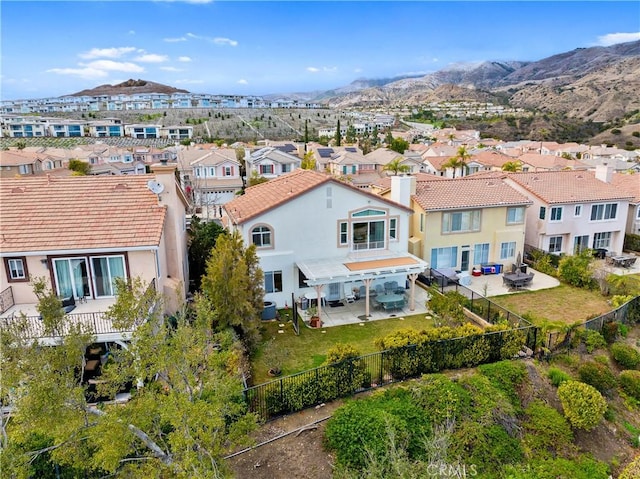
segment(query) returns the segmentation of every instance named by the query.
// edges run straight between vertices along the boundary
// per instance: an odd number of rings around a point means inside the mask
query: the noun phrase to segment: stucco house
[[[246,189],[245,194],[224,205],[227,229],[239,231],[246,244],[255,244],[261,267],[265,275],[265,301],[274,301],[279,308],[291,303],[292,299],[311,294],[328,301],[344,299],[351,291],[362,291],[366,301],[365,314],[369,315],[369,295],[372,290],[392,282],[403,288],[409,283],[409,303],[412,308],[416,276],[429,266],[423,261],[407,252],[409,225],[412,212],[409,207],[356,188],[324,173],[300,169],[267,182]]]
[[[614,173],[611,177],[611,183],[621,191],[632,196],[630,201],[626,224],[626,233],[631,234],[640,235],[640,174],[636,173],[630,174]]]
[[[300,167],[302,161],[299,157],[281,150],[275,147],[264,147],[252,152],[247,149],[245,158],[247,177],[251,177],[254,171],[259,176],[269,179],[275,178],[281,175],[291,172]]]
[[[525,244],[550,253],[571,255],[577,250],[588,248],[597,249],[605,249],[611,252],[622,252],[630,202],[635,196],[613,185],[611,181],[613,173],[612,168],[604,166],[597,169],[595,173],[588,171],[544,171],[532,173],[513,173],[508,175],[505,180],[516,189],[531,199],[534,205],[527,210]]]
[[[525,230],[525,212],[532,202],[501,179],[494,177],[485,178],[429,179],[427,175],[421,175],[422,181],[416,181],[415,177],[392,177],[391,189],[382,195],[392,197],[394,190],[394,181],[409,181],[411,194],[402,200],[415,211],[410,224],[409,252],[429,262],[430,266],[437,269],[447,268],[468,272],[485,264],[494,263],[509,267],[516,262],[517,254],[523,254]]]
[[[26,178],[4,179],[0,182],[0,254],[3,263],[0,269],[0,317],[9,320],[23,313],[27,315],[35,332],[42,330],[35,307],[37,300],[30,283],[31,278],[44,278],[58,297],[75,307],[76,311],[68,311],[72,318],[89,326],[101,341],[126,339],[126,332],[115,330],[102,314],[115,300],[114,279],[139,277],[165,295],[164,310],[173,314],[184,299],[188,273],[185,212],[187,203],[175,179],[175,165],[152,165],[152,175],[59,177],[47,176]]]

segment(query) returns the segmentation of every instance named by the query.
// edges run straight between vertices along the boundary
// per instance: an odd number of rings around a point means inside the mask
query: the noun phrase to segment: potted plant
[[[316,306],[312,306],[307,309],[307,314],[309,315],[310,319],[310,327],[314,328],[318,328],[321,327],[321,321],[319,316],[318,315],[317,308]]]

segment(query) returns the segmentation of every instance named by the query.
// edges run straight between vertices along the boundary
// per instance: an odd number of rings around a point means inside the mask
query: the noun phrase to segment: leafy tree
[[[181,145],[186,146],[190,146],[192,140],[188,138],[186,138],[180,141],[180,143]]]
[[[88,163],[81,160],[75,159],[69,159],[68,169],[74,171],[73,176],[82,176],[89,175],[91,171],[91,165]]]
[[[400,173],[407,173],[410,171],[410,167],[407,165],[403,165],[402,162],[404,158],[402,157],[397,157],[382,167],[384,171],[388,171],[392,173],[392,175],[397,175]]]
[[[304,139],[304,143],[307,144],[309,141],[309,136],[308,123],[308,119],[305,119]]]
[[[202,290],[211,310],[211,315],[214,329],[222,330],[230,326],[234,328],[244,341],[250,351],[255,347],[259,338],[259,330],[261,313],[264,306],[263,273],[260,268],[255,245],[244,246],[242,236],[235,230],[232,234],[218,236],[214,250],[207,262],[206,273],[202,280]]]
[[[354,126],[350,125],[347,129],[346,132],[345,139],[347,143],[351,144],[355,142],[356,140],[356,131]]]
[[[502,171],[509,172],[517,172],[522,170],[522,162],[518,160],[514,161],[509,161],[503,164],[502,169]]]
[[[384,141],[387,146],[390,146],[392,143],[394,138],[392,134],[391,129],[388,128],[385,135],[385,139]]]
[[[467,169],[467,163],[471,156],[467,150],[465,146],[460,146],[457,151],[456,156],[450,158],[447,162],[442,165],[445,168],[453,168],[453,178],[455,178],[456,172],[459,168],[462,172],[462,177]]]
[[[25,340],[20,327],[1,329],[3,381],[0,385],[1,397],[13,407],[11,414],[3,417],[2,452],[0,463],[4,477],[208,477],[224,477],[228,472],[222,457],[230,445],[239,444],[256,423],[255,417],[247,413],[238,376],[241,350],[229,331],[213,334],[210,329],[206,309],[196,305],[196,313],[192,319],[181,313],[173,328],[163,321],[159,310],[146,309],[148,321],[136,330],[127,348],[111,349],[113,359],[104,364],[97,392],[99,397],[113,398],[115,394],[137,379],[139,388],[132,391],[129,401],[117,404],[104,402],[97,407],[89,403],[87,385],[82,381],[85,350],[96,339],[65,319],[66,336],[54,348]],[[114,320],[125,322],[135,317],[140,300],[132,295],[118,295],[115,306],[108,311]],[[131,282],[143,286],[138,280]]]
[[[577,254],[561,257],[558,268],[558,276],[564,281],[576,287],[589,288],[595,287],[595,283],[590,266],[593,260],[592,250],[586,249]]]
[[[336,146],[341,146],[341,130],[340,121],[338,118],[337,123],[337,124],[335,136],[335,142]]]
[[[24,149],[27,145],[25,140],[18,140],[15,144],[16,147],[19,151]]]
[[[257,171],[253,170],[248,180],[248,185],[249,187],[264,183],[269,181],[269,179],[263,176],[259,175]]]
[[[206,263],[211,254],[216,243],[217,237],[225,232],[224,228],[216,221],[202,222],[196,215],[192,216],[189,231],[189,241],[188,252],[189,270],[191,281],[190,289],[192,292],[200,289],[201,279],[206,270]]]
[[[607,408],[607,402],[599,391],[592,386],[578,381],[570,380],[562,383],[558,388],[558,396],[560,400],[566,417],[573,427],[588,430],[595,428],[601,421]]]
[[[316,163],[313,151],[311,150],[307,152],[306,152],[303,159],[302,158],[301,167],[302,169],[315,170],[316,168]]]
[[[408,141],[398,137],[399,138],[393,138],[393,139],[389,145],[389,149],[399,153],[402,154],[408,149],[409,145]]]

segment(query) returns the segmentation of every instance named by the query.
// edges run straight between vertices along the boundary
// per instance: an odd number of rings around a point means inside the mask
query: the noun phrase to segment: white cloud
[[[325,66],[321,68],[315,67],[307,67],[306,70],[312,73],[325,72],[333,72],[337,71],[337,67],[327,67]]]
[[[363,71],[362,68],[355,68],[354,71],[354,73],[361,73]]]
[[[609,46],[620,43],[624,43],[633,41],[640,40],[640,32],[634,32],[630,33],[610,33],[605,35],[599,36],[596,45],[603,46]]]
[[[166,55],[152,54],[144,54],[135,58],[135,61],[150,63],[160,63],[168,61],[168,57]]]
[[[86,52],[79,54],[80,57],[84,59],[105,58],[118,58],[128,53],[135,51],[137,49],[134,47],[116,47],[112,48],[103,48],[105,49],[94,48]]]
[[[238,42],[234,40],[222,37],[217,37],[212,40],[214,44],[222,45],[237,46]]]
[[[174,37],[164,38],[163,41],[166,42],[172,43],[183,42],[187,41],[187,38],[183,36],[184,37]]]
[[[247,85],[249,82],[245,79],[241,79],[237,81],[238,84]]]
[[[131,30],[127,33],[130,35],[134,35],[136,34],[135,30]]]
[[[184,71],[183,69],[179,69],[175,67],[169,66],[162,66],[164,67],[159,67],[160,70],[171,72],[179,72]]]
[[[99,60],[85,64],[80,63],[79,65],[88,68],[105,71],[112,71],[133,72],[137,73],[144,72],[144,68],[140,66],[130,62],[117,62],[110,60]]]
[[[178,56],[178,61],[183,62],[190,62],[193,60],[190,57],[186,56],[180,56],[179,58]]]
[[[84,67],[86,68],[54,68],[45,71],[48,72],[63,75],[68,75],[77,76],[81,78],[88,79],[93,79],[105,77],[107,76],[107,72],[96,68]]]
[[[203,40],[219,45],[237,46],[238,42],[234,40],[228,38],[222,37],[208,37],[194,34],[190,32],[186,34],[187,37],[199,40]]]

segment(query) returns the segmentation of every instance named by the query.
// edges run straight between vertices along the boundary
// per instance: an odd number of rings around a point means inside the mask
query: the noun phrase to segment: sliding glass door
[[[79,298],[87,296],[91,296],[90,282],[88,274],[88,267],[86,258],[65,258],[61,259],[53,259],[54,271],[57,293],[60,298],[68,298],[72,296],[75,298]]]
[[[123,256],[106,256],[104,257],[92,257],[91,262],[94,281],[94,291],[96,297],[115,296],[116,291],[115,286],[115,278],[125,279],[125,268]]]

